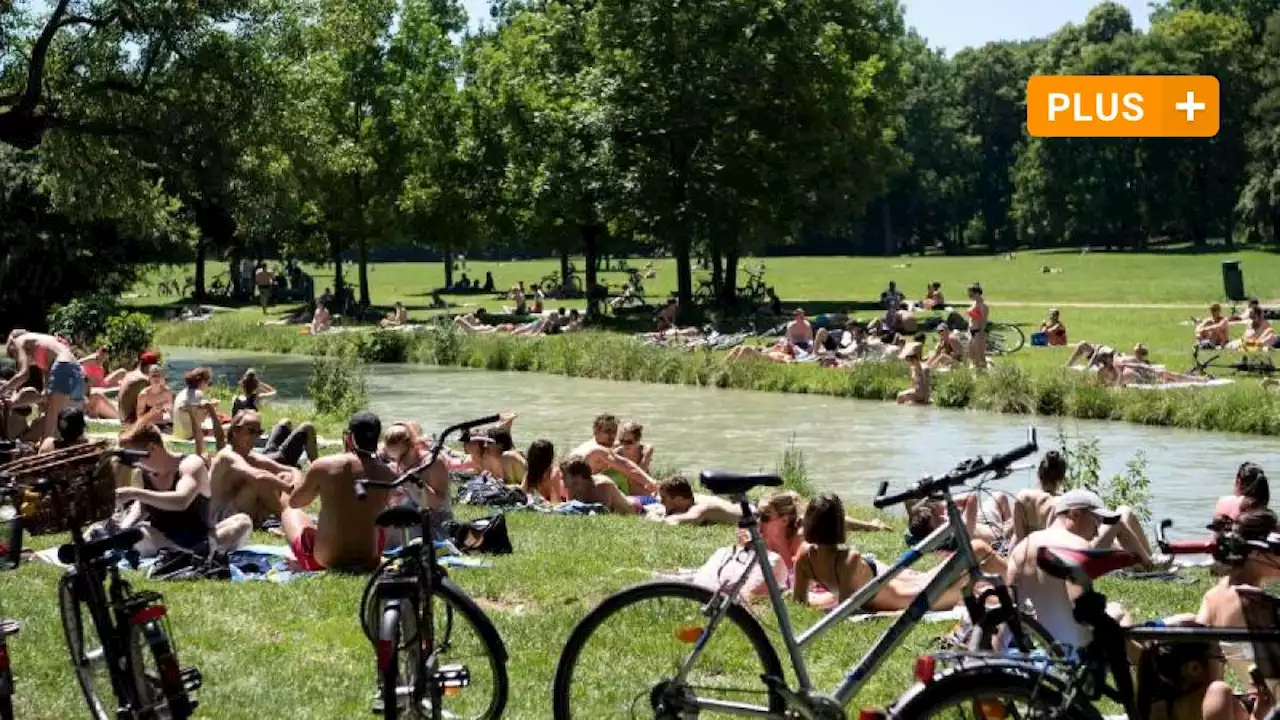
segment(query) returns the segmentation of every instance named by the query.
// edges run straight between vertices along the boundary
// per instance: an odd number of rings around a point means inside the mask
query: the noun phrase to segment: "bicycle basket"
[[[0,466],[0,476],[11,478],[17,486],[27,489],[17,504],[26,531],[34,535],[67,531],[69,519],[75,517],[85,524],[109,518],[115,506],[115,481],[109,465],[101,462],[107,446],[104,440],[38,455],[25,457]],[[32,489],[37,482],[46,479],[61,486],[64,492],[39,495]]]

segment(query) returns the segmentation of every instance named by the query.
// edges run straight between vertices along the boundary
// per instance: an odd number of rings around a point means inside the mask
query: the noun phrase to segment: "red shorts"
[[[306,527],[300,536],[291,540],[289,544],[296,561],[303,571],[312,572],[317,572],[325,569],[314,556],[314,552],[317,535],[316,527]],[[377,547],[380,556],[385,548],[386,533],[384,528],[378,528]]]

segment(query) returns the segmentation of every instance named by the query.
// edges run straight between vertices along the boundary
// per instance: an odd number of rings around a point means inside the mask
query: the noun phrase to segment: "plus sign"
[[[1175,109],[1186,113],[1186,118],[1188,122],[1194,122],[1196,112],[1205,110],[1207,106],[1204,103],[1196,101],[1194,92],[1188,91],[1186,95],[1186,100],[1175,104]]]

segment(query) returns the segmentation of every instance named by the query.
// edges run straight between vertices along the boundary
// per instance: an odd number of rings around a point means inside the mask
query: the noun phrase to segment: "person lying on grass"
[[[1227,346],[1230,341],[1230,320],[1223,315],[1221,305],[1216,302],[1208,306],[1209,317],[1202,320],[1192,319],[1195,327],[1196,343],[1203,348],[1221,348]]]
[[[393,310],[379,322],[380,327],[387,328],[399,327],[407,324],[409,319],[407,309],[402,302],[397,301],[394,306]]]
[[[784,339],[763,350],[749,345],[740,345],[732,349],[726,357],[726,361],[757,360],[766,360],[771,362],[792,363],[809,355],[793,344]]]
[[[213,456],[210,469],[212,512],[215,519],[243,513],[251,519],[254,527],[262,527],[268,517],[274,516],[278,518],[288,504],[290,495],[302,483],[303,475],[298,469],[280,461],[269,454],[259,452],[254,448],[263,432],[261,417],[255,410],[242,410],[234,416],[227,430],[227,444]]]
[[[509,426],[496,426],[486,429],[485,434],[490,441],[484,448],[484,465],[491,475],[510,485],[523,485],[527,474],[527,460],[521,452],[515,449]]]
[[[768,552],[768,564],[776,582],[784,592],[792,588],[795,558],[803,543],[800,516],[802,505],[799,495],[791,490],[768,495],[760,502],[758,510],[759,530]],[[738,600],[745,602],[767,597],[767,584],[758,564],[749,549],[749,536],[745,530],[739,530],[737,545],[718,549],[695,574],[694,583],[712,590],[717,590],[730,587],[746,573],[748,577],[740,592]]]
[[[557,504],[568,500],[568,494],[565,488],[559,464],[555,462],[555,446],[550,440],[540,439],[533,442],[526,453],[527,467],[523,489],[528,497],[540,497],[548,503]]]
[[[843,504],[839,497],[830,493],[823,493],[811,501],[805,509],[802,527],[804,542],[795,555],[793,598],[799,604],[810,604],[811,583],[817,586],[823,594],[820,606],[832,606],[852,596],[881,572],[874,559],[846,546],[847,534]],[[923,572],[905,569],[860,608],[869,612],[898,611],[907,609],[939,570]],[[988,544],[975,539],[973,548],[986,573],[1004,573],[1004,564]],[[937,610],[949,610],[961,602],[965,579],[947,589],[931,608]]]
[[[651,496],[657,490],[657,484],[649,474],[635,462],[614,451],[619,432],[619,421],[614,415],[606,413],[597,416],[593,422],[592,439],[580,444],[568,456],[584,460],[588,465],[592,474],[602,474],[610,478],[624,495],[639,496]]]
[[[640,514],[645,506],[658,501],[650,496],[638,496],[628,497],[622,493],[612,479],[603,475],[592,474],[589,464],[581,458],[571,458],[561,463],[561,474],[568,499],[582,503],[601,505],[612,514],[633,515]]]

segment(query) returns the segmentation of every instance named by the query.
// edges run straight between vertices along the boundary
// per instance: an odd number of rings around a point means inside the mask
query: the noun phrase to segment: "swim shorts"
[[[54,362],[50,368],[48,386],[48,393],[68,396],[73,402],[82,403],[85,399],[85,378],[82,367],[78,362],[60,360]]]
[[[320,571],[324,569],[314,557],[314,552],[317,535],[317,530],[313,527],[307,527],[302,531],[301,535],[291,540],[289,544],[296,561],[302,570],[310,572]]]

